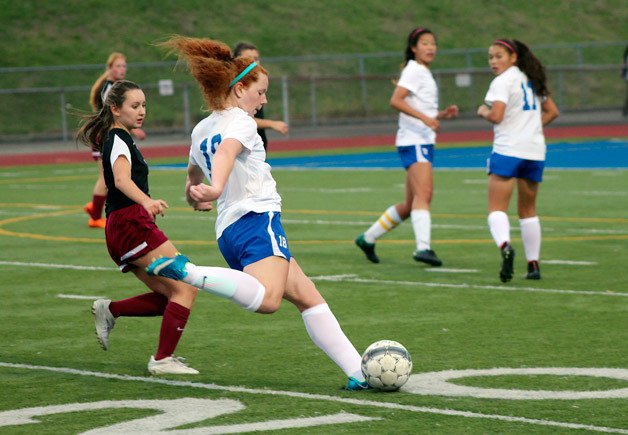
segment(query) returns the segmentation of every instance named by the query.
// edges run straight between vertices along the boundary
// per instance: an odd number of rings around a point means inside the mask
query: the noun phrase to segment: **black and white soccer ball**
[[[389,340],[382,340],[374,343],[369,346],[362,355],[361,368],[364,375],[369,385],[374,388],[385,391],[393,391],[397,390],[406,383],[412,371],[412,359],[407,349],[401,344],[395,341]]]

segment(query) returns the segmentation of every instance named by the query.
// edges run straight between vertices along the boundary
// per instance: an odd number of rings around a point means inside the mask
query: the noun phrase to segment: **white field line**
[[[9,261],[0,261],[0,265],[13,266],[35,267],[39,267],[57,269],[87,270],[94,271],[119,271],[119,269],[115,267],[84,266],[62,264],[42,263],[13,262]]]
[[[83,295],[63,294],[58,294],[57,296],[58,298],[67,299],[89,300],[93,300],[105,298],[105,296],[95,296]]]
[[[434,287],[460,289],[494,290],[510,292],[534,292],[543,293],[566,294],[628,297],[628,293],[621,293],[609,291],[567,290],[569,289],[549,289],[529,287],[521,287],[482,285],[477,285],[464,283],[458,284],[452,284],[412,281],[404,281],[384,280],[368,279],[360,278],[355,275],[333,275],[329,276],[315,276],[309,277],[313,280],[325,281],[375,284],[379,284],[388,286],[392,285],[422,287]]]
[[[597,265],[597,262],[584,261],[580,261],[564,260],[556,259],[554,260],[543,260],[542,263],[543,264],[568,265],[575,265],[592,266]]]
[[[140,382],[188,388],[197,388],[222,391],[263,395],[294,397],[302,399],[315,400],[342,403],[359,406],[365,406],[398,410],[412,412],[471,418],[485,419],[545,426],[587,430],[606,433],[613,433],[628,434],[628,429],[607,427],[547,420],[518,417],[495,414],[486,414],[474,412],[399,404],[399,403],[355,399],[318,394],[303,393],[299,392],[263,389],[255,389],[237,386],[229,386],[183,381],[178,381],[148,377],[133,376],[89,371],[60,367],[41,366],[0,362],[0,367],[16,368],[20,369],[37,370],[100,378]]]
[[[427,268],[424,270],[428,272],[445,273],[475,273],[480,272],[476,269],[462,269],[448,268],[435,267],[431,268]]]
[[[366,283],[372,284],[432,287],[464,289],[497,290],[515,292],[519,291],[545,293],[590,295],[601,296],[611,296],[628,297],[628,293],[620,293],[611,291],[607,291],[556,289],[548,289],[529,287],[515,287],[503,286],[477,285],[464,283],[458,284],[452,284],[412,281],[377,280],[360,278],[357,275],[349,274],[343,275],[324,275],[311,277],[311,279],[322,281]],[[38,267],[64,269],[98,271],[120,271],[115,267],[82,266],[58,264],[16,262],[0,261],[0,265],[32,267]],[[472,269],[466,270],[460,269],[461,272],[472,272]],[[446,269],[448,272],[457,271],[456,269]]]

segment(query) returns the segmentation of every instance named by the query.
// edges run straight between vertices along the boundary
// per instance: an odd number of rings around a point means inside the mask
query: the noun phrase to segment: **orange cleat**
[[[83,210],[91,217],[93,210],[93,204],[92,202],[88,202],[84,207]]]
[[[106,219],[104,218],[97,219],[89,218],[88,221],[88,226],[92,228],[105,228],[106,226]]]

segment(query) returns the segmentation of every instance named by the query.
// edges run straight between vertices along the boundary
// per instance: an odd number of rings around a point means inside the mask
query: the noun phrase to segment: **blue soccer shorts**
[[[487,173],[509,178],[528,179],[535,182],[542,182],[542,178],[545,165],[544,161],[522,159],[520,158],[503,155],[493,152],[487,161]]]
[[[403,165],[406,170],[413,164],[419,162],[424,162],[433,163],[434,153],[434,144],[427,144],[425,145],[420,145],[398,146],[397,148],[399,156]]]
[[[261,213],[249,212],[226,228],[218,240],[218,246],[224,258],[232,269],[241,270],[248,265],[271,256],[277,256],[282,257],[289,261],[291,257],[286,236],[280,220],[280,212],[265,212]]]

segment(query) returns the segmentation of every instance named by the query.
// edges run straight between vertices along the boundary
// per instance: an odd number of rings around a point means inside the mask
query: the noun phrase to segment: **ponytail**
[[[547,87],[547,81],[544,67],[540,61],[534,55],[527,45],[520,41],[513,39],[503,38],[495,41],[493,45],[499,45],[505,48],[508,52],[517,54],[517,66],[528,78],[535,93],[542,97],[549,96],[550,93]]]

